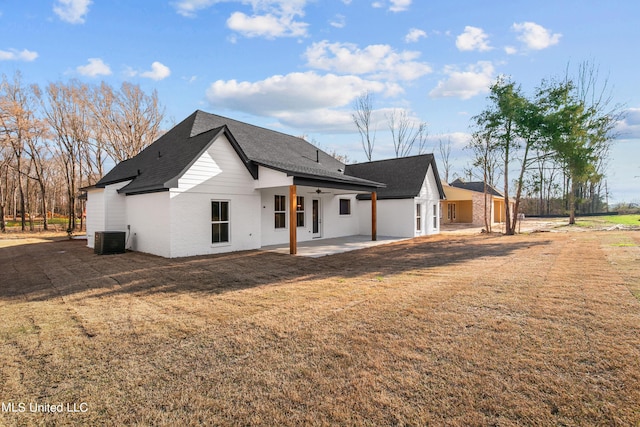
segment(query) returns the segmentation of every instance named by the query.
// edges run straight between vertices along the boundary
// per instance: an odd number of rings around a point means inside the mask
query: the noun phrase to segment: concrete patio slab
[[[356,235],[337,238],[319,239],[297,243],[297,255],[302,256],[315,258],[335,254],[381,245],[408,239],[404,238],[385,236],[378,236],[376,241],[371,241],[371,236],[363,235]],[[289,254],[289,244],[283,245],[274,245],[262,247],[262,250],[285,254]]]

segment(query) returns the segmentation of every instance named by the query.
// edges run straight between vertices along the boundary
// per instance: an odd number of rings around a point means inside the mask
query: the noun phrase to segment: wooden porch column
[[[372,191],[371,196],[371,208],[372,230],[372,241],[376,241],[377,239],[377,193]]]
[[[296,185],[290,185],[289,190],[289,214],[290,246],[290,254],[293,255],[297,254],[297,202]]]

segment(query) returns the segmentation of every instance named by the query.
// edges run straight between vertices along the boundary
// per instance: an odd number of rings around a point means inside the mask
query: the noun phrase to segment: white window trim
[[[288,204],[287,200],[288,196],[280,194],[274,194],[273,219],[273,228],[275,232],[281,232],[288,229],[288,214],[287,216],[288,208]],[[279,213],[284,213],[284,227],[275,227],[275,215]],[[276,196],[284,198],[284,211],[276,210],[275,199]]]
[[[306,220],[306,201],[304,196],[297,196],[296,203],[296,224],[297,228],[305,229],[307,221]],[[303,207],[302,211],[297,209],[298,206],[297,199],[302,199],[303,203]],[[303,224],[299,225],[297,220],[298,216],[298,214],[302,214],[303,218]]]
[[[433,209],[433,223],[432,223],[434,232],[435,231],[438,230],[438,218],[439,220],[438,209],[439,205],[437,204],[433,204],[432,207],[433,205],[432,211]]]
[[[210,222],[211,224],[218,223],[228,223],[228,241],[214,243],[216,242],[210,242],[211,247],[215,247],[232,246],[232,240],[231,219],[232,215],[231,211],[232,207],[231,201],[227,199],[211,199],[210,201],[211,203],[216,202],[226,202],[228,206],[228,221],[215,221],[211,220]]]

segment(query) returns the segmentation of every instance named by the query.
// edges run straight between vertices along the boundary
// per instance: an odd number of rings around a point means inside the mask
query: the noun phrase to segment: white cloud
[[[170,69],[162,63],[156,61],[152,63],[150,71],[140,73],[141,77],[149,78],[158,81],[167,78],[171,73]]]
[[[264,37],[270,39],[278,37],[298,37],[306,35],[308,24],[303,22],[293,21],[293,15],[279,15],[270,14],[249,16],[241,12],[236,12],[231,15],[227,21],[227,27],[248,37]]]
[[[351,110],[340,110],[325,108],[320,109],[300,111],[282,111],[277,114],[278,122],[284,125],[303,130],[306,132],[321,132],[344,133],[350,133],[354,131],[354,127]]]
[[[542,50],[558,43],[562,35],[559,33],[552,34],[550,30],[546,29],[540,25],[532,22],[524,22],[522,23],[515,23],[512,25],[512,29],[519,34],[517,38],[529,49],[534,50]]]
[[[240,33],[248,37],[265,37],[271,39],[277,37],[297,37],[306,36],[308,24],[295,18],[304,16],[304,9],[308,0],[180,0],[173,3],[177,13],[186,17],[195,17],[198,11],[208,8],[218,3],[237,3],[250,6],[252,10],[252,15],[239,11],[232,12],[227,21],[227,26],[232,30]]]
[[[108,75],[112,74],[110,67],[104,63],[102,59],[98,58],[88,58],[88,65],[78,66],[76,69],[80,74],[85,76],[94,77],[101,75]]]
[[[219,80],[211,84],[206,92],[207,99],[212,106],[246,112],[256,115],[278,118],[281,122],[305,129],[300,123],[305,123],[308,131],[313,127],[328,127],[339,128],[345,123],[343,118],[331,125],[331,121],[343,116],[338,109],[348,107],[351,111],[351,103],[361,94],[366,91],[391,96],[401,93],[402,89],[397,84],[367,80],[354,76],[340,76],[333,74],[320,75],[312,71],[302,73],[298,72],[285,75],[276,75],[263,80],[254,82],[230,80]]]
[[[307,66],[317,69],[341,73],[367,75],[376,78],[384,78],[392,80],[414,80],[433,71],[427,63],[414,61],[420,56],[420,52],[412,51],[395,52],[390,45],[370,45],[361,50],[357,45],[349,43],[330,43],[325,40],[313,44],[305,51],[304,56],[307,60]]]
[[[0,61],[9,60],[30,62],[35,60],[38,56],[38,53],[24,49],[21,51],[14,49],[10,49],[6,51],[4,50],[0,50]]]
[[[379,1],[376,1],[371,4],[371,6],[374,8],[380,8],[384,7],[384,5],[383,3]]]
[[[73,24],[84,23],[86,14],[88,13],[89,5],[93,2],[90,0],[56,0],[53,10],[60,19]]]
[[[329,22],[330,25],[336,28],[344,28],[346,24],[346,19],[344,15],[340,14],[336,14],[334,18]]]
[[[195,17],[197,12],[200,10],[205,9],[219,2],[219,0],[180,0],[172,3],[176,9],[177,13],[183,16],[188,17]]]
[[[512,46],[506,46],[504,49],[506,54],[511,55],[515,54],[518,52],[517,48],[516,48]]]
[[[456,38],[456,46],[461,51],[478,51],[482,52],[491,50],[493,48],[488,43],[488,36],[481,28],[470,26],[465,26],[464,32]]]
[[[389,8],[390,11],[395,12],[407,11],[412,2],[412,0],[391,0],[391,5]]]
[[[413,28],[411,28],[405,37],[405,42],[407,43],[411,43],[419,41],[419,39],[427,37],[427,33],[424,31],[419,29]]]
[[[467,145],[471,138],[471,134],[463,132],[447,132],[449,133],[444,133],[429,135],[427,136],[428,146],[432,146],[435,152],[440,141],[446,142],[449,141],[451,142],[451,147],[455,149],[460,150],[464,149]]]
[[[629,108],[624,111],[624,118],[617,123],[616,130],[619,134],[619,139],[640,139],[640,108]]]
[[[429,94],[432,98],[453,97],[464,99],[468,99],[479,94],[488,92],[493,79],[494,68],[492,63],[488,61],[479,61],[477,64],[468,66],[465,71],[459,71],[456,67],[450,66],[445,67],[444,73],[448,75],[447,79],[439,81],[438,85]]]

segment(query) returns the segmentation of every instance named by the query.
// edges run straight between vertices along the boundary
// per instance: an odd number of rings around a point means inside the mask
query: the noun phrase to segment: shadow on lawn
[[[67,297],[79,293],[88,293],[87,296],[96,297],[125,293],[169,293],[196,292],[217,294],[264,285],[278,285],[288,281],[303,281],[319,279],[346,279],[361,276],[388,276],[440,266],[452,266],[485,256],[488,265],[515,252],[529,247],[549,244],[550,240],[477,236],[469,237],[439,236],[413,239],[351,252],[316,258],[297,257],[261,251],[247,251],[228,254],[174,259],[167,259],[145,254],[131,252],[117,255],[99,256],[85,246],[85,241],[60,241],[0,248],[0,296],[3,300],[22,299],[37,301]]]

